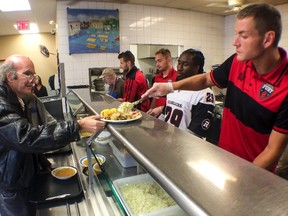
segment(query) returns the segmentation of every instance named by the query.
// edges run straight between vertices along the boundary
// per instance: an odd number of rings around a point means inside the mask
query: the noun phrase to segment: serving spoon
[[[133,102],[124,102],[119,105],[118,110],[120,112],[130,112],[134,106],[135,106],[147,99],[148,98],[142,98],[138,100]]]

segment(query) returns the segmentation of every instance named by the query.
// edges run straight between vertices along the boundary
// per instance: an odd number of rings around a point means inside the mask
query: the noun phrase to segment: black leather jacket
[[[39,161],[39,154],[59,148],[60,148],[68,144],[79,136],[78,126],[76,121],[66,121],[56,122],[54,119],[50,121],[47,117],[47,112],[42,103],[34,96],[24,101],[26,109],[23,110],[18,98],[8,85],[6,82],[0,82],[0,187],[7,189],[19,189],[28,188],[33,181]]]

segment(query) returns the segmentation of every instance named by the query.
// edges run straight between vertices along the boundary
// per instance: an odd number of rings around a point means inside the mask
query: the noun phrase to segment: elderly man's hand
[[[77,121],[78,125],[79,125],[80,131],[84,131],[91,132],[93,133],[98,131],[103,130],[106,124],[105,122],[101,121],[100,122],[101,116],[99,115],[92,115],[94,116],[89,116],[84,118]]]
[[[142,95],[141,98],[145,98],[150,97],[158,98],[174,91],[172,83],[168,82],[170,83],[154,83],[153,86]]]

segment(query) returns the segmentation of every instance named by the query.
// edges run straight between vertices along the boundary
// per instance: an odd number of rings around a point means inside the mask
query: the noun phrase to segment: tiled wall
[[[213,64],[221,63],[235,51],[232,45],[233,39],[235,34],[234,29],[235,15],[224,17],[211,15],[207,14],[175,9],[137,5],[97,2],[81,2],[73,4],[72,8],[107,9],[119,9],[120,19],[120,51],[130,50],[130,45],[141,44],[162,44],[183,45],[184,49],[191,48],[200,49],[204,54],[206,59],[205,64],[205,70],[208,71]],[[57,43],[60,59],[65,65],[66,85],[84,85],[89,83],[88,74],[88,68],[93,67],[119,67],[119,62],[117,58],[118,54],[105,53],[99,54],[77,54],[69,55],[68,33],[67,20],[67,10],[68,5],[72,1],[66,2],[61,1],[57,3],[57,20],[58,26],[57,39]],[[283,31],[280,45],[288,50],[288,4],[277,6],[281,13],[283,21]]]
[[[141,44],[162,44],[183,45],[184,49],[191,48],[199,49],[204,53],[206,60],[205,69],[209,71],[213,64],[222,63],[224,55],[223,51],[224,43],[224,18],[220,16],[216,16],[202,13],[198,13],[189,11],[156,7],[138,5],[95,2],[82,2],[73,4],[73,8],[108,9],[119,9],[120,19],[120,51],[130,50],[130,45]],[[105,53],[101,54],[77,54],[69,55],[68,33],[67,22],[67,4],[72,1],[66,2],[57,2],[57,21],[58,25],[57,40],[60,62],[64,62],[65,68],[66,86],[88,84],[88,67],[106,67],[108,66],[115,67],[119,66],[118,54]]]

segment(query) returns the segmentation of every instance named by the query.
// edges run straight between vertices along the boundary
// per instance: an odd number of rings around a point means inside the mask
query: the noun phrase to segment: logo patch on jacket
[[[274,90],[274,86],[270,85],[272,84],[266,83],[264,84],[263,84],[260,90],[259,97],[260,95],[260,99],[264,99],[268,97],[273,94]]]

